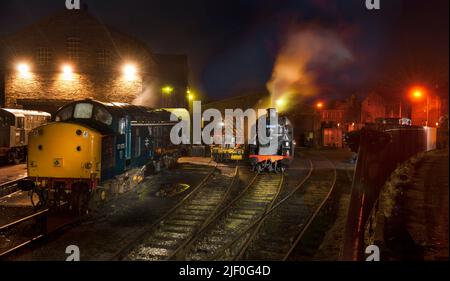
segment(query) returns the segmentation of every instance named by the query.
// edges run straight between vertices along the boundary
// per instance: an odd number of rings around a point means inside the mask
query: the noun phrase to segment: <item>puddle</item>
[[[175,196],[184,192],[190,188],[190,185],[182,183],[165,183],[161,184],[159,189],[155,194],[155,196],[160,197],[171,197]]]

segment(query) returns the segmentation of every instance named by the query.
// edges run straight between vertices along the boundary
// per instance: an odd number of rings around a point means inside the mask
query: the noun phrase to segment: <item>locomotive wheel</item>
[[[263,173],[264,168],[262,166],[259,162],[256,166],[256,172],[260,174]]]
[[[88,206],[89,210],[94,210],[101,206],[107,201],[108,197],[108,193],[106,189],[101,187],[98,187],[95,192],[89,198],[89,204]]]
[[[22,163],[22,159],[20,158],[23,158],[18,155],[16,155],[16,157],[14,159],[14,164],[18,165],[18,164]]]
[[[46,206],[47,200],[46,191],[39,190],[35,188],[34,190],[29,191],[30,200],[35,210],[38,210]]]
[[[286,168],[281,165],[278,165],[277,168],[277,172],[284,173],[286,169]]]

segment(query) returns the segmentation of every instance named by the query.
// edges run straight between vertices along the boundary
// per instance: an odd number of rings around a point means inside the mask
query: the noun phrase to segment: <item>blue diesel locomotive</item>
[[[60,109],[56,114],[55,122],[36,128],[29,134],[28,174],[29,178],[18,185],[24,190],[32,190],[31,199],[34,205],[58,208],[63,202],[77,213],[85,213],[89,208],[89,203],[105,201],[109,196],[130,190],[143,180],[145,171],[149,169],[157,171],[164,167],[169,168],[176,164],[177,160],[181,155],[181,146],[173,145],[170,139],[171,128],[178,122],[171,121],[171,115],[169,111],[121,103],[105,103],[89,99],[70,103]]]

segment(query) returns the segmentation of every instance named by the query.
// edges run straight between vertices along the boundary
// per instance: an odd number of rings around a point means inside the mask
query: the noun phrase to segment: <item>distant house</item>
[[[345,104],[341,102],[334,102],[332,106],[320,110],[321,120],[322,122],[326,123],[343,124],[345,119]]]
[[[382,97],[374,92],[370,92],[362,102],[361,105],[361,122],[362,124],[367,123],[374,123],[377,118],[384,118],[386,115],[386,106],[384,101]]]
[[[322,125],[328,127],[336,127],[340,128],[345,132],[354,129],[357,123],[359,123],[360,117],[360,112],[361,106],[355,95],[351,95],[351,96],[344,100],[334,101],[328,103],[324,108],[319,110],[320,114],[321,120]]]

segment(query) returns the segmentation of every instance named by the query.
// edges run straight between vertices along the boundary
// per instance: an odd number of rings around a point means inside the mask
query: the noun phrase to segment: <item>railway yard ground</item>
[[[71,244],[79,247],[82,260],[266,260],[336,260],[339,255],[355,165],[351,163],[351,153],[346,150],[328,150],[299,149],[291,166],[284,174],[257,175],[243,163],[216,164],[208,158],[181,158],[177,168],[149,176],[134,190],[109,201],[85,218],[52,234],[46,238],[3,258],[9,260],[24,260],[55,261],[67,259],[66,248]],[[17,193],[0,199],[1,225],[22,215],[32,209],[31,203],[18,204],[27,201],[26,194]],[[0,250],[4,240],[9,238],[0,234]]]
[[[2,183],[15,180],[26,176],[27,172],[26,168],[26,164],[19,164],[21,165],[16,165],[0,166],[0,183]]]

